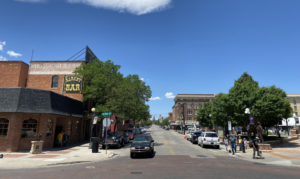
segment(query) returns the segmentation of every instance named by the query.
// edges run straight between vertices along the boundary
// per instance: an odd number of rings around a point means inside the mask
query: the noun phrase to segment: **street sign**
[[[93,124],[97,124],[98,116],[94,116],[93,123]]]
[[[102,115],[100,116],[111,116],[112,113],[110,112],[105,112],[100,114]]]
[[[231,121],[228,121],[228,130],[231,131]]]
[[[250,123],[251,124],[253,125],[254,123],[254,117],[252,115],[249,117]]]
[[[111,120],[109,118],[105,118],[103,121],[103,127],[107,127],[111,125]]]

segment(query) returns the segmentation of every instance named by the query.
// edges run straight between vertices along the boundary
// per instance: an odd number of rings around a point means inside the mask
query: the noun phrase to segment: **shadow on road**
[[[164,145],[164,143],[154,143],[154,146],[160,146]]]
[[[135,154],[135,156],[131,159],[153,159],[155,157],[156,153],[156,151],[154,151],[151,157],[146,154]]]

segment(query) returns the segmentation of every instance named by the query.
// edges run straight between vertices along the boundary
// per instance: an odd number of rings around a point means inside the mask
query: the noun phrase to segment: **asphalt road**
[[[129,152],[130,144],[121,149],[109,149],[117,154],[113,159],[106,161],[102,161],[94,163],[87,163],[71,165],[61,165],[53,167],[34,169],[2,170],[0,165],[0,178],[69,178],[124,178],[128,179],[141,178],[145,179],[162,178],[209,178],[207,177],[217,178],[299,178],[300,174],[299,168],[295,167],[285,167],[273,165],[263,165],[254,161],[247,162],[231,156],[221,150],[212,148],[202,148],[183,139],[183,136],[178,134],[173,131],[167,131],[154,127],[148,131],[153,137],[155,141],[155,155],[151,158],[138,157],[133,159],[129,158]]]

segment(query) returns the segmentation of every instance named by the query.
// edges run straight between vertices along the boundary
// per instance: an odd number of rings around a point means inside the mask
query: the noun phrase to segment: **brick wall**
[[[25,87],[25,83],[27,78],[29,66],[25,63],[20,61],[1,61],[0,64],[0,77],[1,75],[0,82],[0,87]]]

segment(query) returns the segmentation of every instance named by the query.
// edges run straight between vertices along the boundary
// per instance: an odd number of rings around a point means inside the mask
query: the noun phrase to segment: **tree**
[[[155,122],[155,125],[162,125],[159,120],[155,120],[154,124]]]
[[[196,118],[197,121],[201,121],[201,125],[204,127],[213,126],[213,122],[212,120],[213,118],[208,115],[212,113],[212,109],[213,105],[212,103],[204,103],[203,107],[201,108],[199,108]]]
[[[169,120],[170,119],[166,118],[161,122],[161,125],[165,126],[169,125]]]

